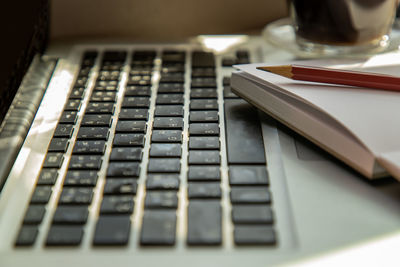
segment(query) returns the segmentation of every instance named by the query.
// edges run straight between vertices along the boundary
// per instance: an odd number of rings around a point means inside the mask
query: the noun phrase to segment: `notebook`
[[[143,266],[241,266],[248,263],[253,266],[288,265],[310,260],[397,233],[399,228],[399,185],[392,177],[375,182],[368,181],[295,133],[234,94],[229,86],[234,64],[266,61],[269,57],[262,39],[256,36],[203,36],[196,41],[151,43],[96,41],[50,44],[44,52],[36,54],[7,108],[0,128],[1,146],[1,162],[5,163],[0,202],[0,266],[127,266],[133,264]]]
[[[256,69],[260,64],[237,66],[242,72],[234,73],[232,80],[233,90],[262,109],[327,150],[369,178],[385,177],[390,174],[400,178],[398,157],[399,145],[396,138],[400,134],[399,121],[395,115],[400,98],[397,92],[391,92],[347,86],[340,86],[316,83],[292,81],[286,78]],[[323,66],[395,75],[400,57],[400,53],[390,53],[383,55],[378,55],[361,61],[337,60],[321,60],[304,62],[311,66]]]

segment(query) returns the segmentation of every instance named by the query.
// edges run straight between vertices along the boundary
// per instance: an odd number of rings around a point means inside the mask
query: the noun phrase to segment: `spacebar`
[[[265,164],[266,160],[260,122],[258,116],[258,110],[242,99],[225,99],[225,121],[227,153],[228,163],[231,164]]]

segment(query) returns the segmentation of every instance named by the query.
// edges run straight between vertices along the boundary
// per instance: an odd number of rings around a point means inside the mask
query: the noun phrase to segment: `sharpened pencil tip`
[[[256,67],[256,69],[269,72],[275,74],[289,78],[293,77],[291,72],[292,68],[290,65],[283,65],[281,66],[266,66]]]
[[[256,69],[265,71],[270,72],[268,68],[269,67],[257,67]]]

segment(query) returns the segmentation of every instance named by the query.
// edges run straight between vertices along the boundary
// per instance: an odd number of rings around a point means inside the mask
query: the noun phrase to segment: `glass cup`
[[[325,55],[368,54],[381,52],[387,48],[390,40],[389,35],[394,21],[399,0],[289,0],[288,2],[297,44],[301,50],[309,53]]]

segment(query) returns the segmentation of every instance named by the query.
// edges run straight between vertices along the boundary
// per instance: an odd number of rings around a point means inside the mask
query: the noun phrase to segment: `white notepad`
[[[264,63],[259,64],[237,65],[238,71],[232,75],[231,84],[233,91],[261,109],[317,144],[369,178],[378,178],[391,174],[400,180],[400,92],[378,90],[338,85],[332,85],[291,80],[280,76],[256,69],[259,66],[271,65]],[[400,53],[392,53],[383,55],[378,55],[364,61],[346,60],[318,60],[302,62],[289,62],[294,64],[348,69],[394,75],[400,76]]]

